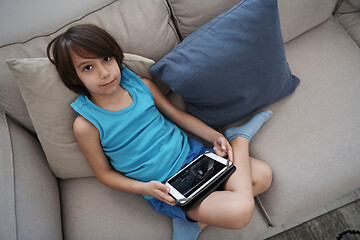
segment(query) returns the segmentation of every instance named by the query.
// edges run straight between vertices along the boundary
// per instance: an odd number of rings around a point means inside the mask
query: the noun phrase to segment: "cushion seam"
[[[173,17],[176,21],[174,14],[172,12],[171,8],[170,3],[167,2],[167,0],[163,0],[162,2],[165,6],[166,9],[168,13],[168,19],[167,23],[172,30],[176,38],[178,45],[181,41],[182,37],[179,32],[176,26],[176,24],[173,20]]]
[[[175,12],[174,8],[171,1],[170,0],[166,0],[167,4],[168,7],[171,15],[170,15],[174,24],[175,28],[176,32],[177,30],[177,35],[179,36],[179,40],[182,41],[184,38],[184,36],[180,30],[180,25],[182,25],[181,22],[176,15]]]

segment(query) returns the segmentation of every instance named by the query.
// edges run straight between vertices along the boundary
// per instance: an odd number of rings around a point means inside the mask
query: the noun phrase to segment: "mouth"
[[[110,85],[115,82],[115,79],[107,83],[100,85],[103,87],[109,86]]]

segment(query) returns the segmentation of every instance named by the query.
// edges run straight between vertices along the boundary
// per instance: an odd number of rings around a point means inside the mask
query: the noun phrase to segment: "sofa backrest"
[[[57,34],[64,31],[71,25],[82,23],[93,23],[108,30],[119,42],[125,52],[140,55],[157,61],[173,48],[182,39],[213,18],[235,5],[240,0],[153,0],[149,1],[133,0],[122,0],[113,2],[80,18],[52,31],[33,38],[23,43],[15,43],[0,47],[0,107],[23,125],[29,129],[34,130],[25,105],[20,92],[11,73],[6,66],[5,59],[12,58],[22,58],[45,57],[45,49],[49,41]],[[325,21],[330,17],[335,7],[337,0],[302,0],[295,1],[279,0],[279,6],[282,29],[285,42],[289,41],[308,30]]]
[[[293,39],[303,33],[320,24],[330,18],[335,8],[337,0],[278,0],[279,9],[283,35],[285,42],[287,42]],[[221,13],[229,9],[240,1],[238,0],[214,0],[210,1],[206,0],[168,0],[169,4],[174,16],[174,21],[180,34],[181,38],[186,37],[198,28],[212,19]]]

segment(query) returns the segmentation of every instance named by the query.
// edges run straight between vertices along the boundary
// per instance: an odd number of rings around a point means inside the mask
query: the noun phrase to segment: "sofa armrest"
[[[0,109],[0,195],[0,239],[62,239],[61,217],[59,192],[57,180],[49,169],[42,149],[37,139],[13,121]]]

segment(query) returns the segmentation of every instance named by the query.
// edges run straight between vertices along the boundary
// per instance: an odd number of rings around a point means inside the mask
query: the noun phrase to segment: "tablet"
[[[232,167],[232,162],[229,161],[210,152],[206,152],[197,158],[192,162],[181,170],[171,178],[167,180],[165,184],[170,188],[170,194],[175,200],[178,205],[184,205],[200,193],[225,173],[228,169]]]

